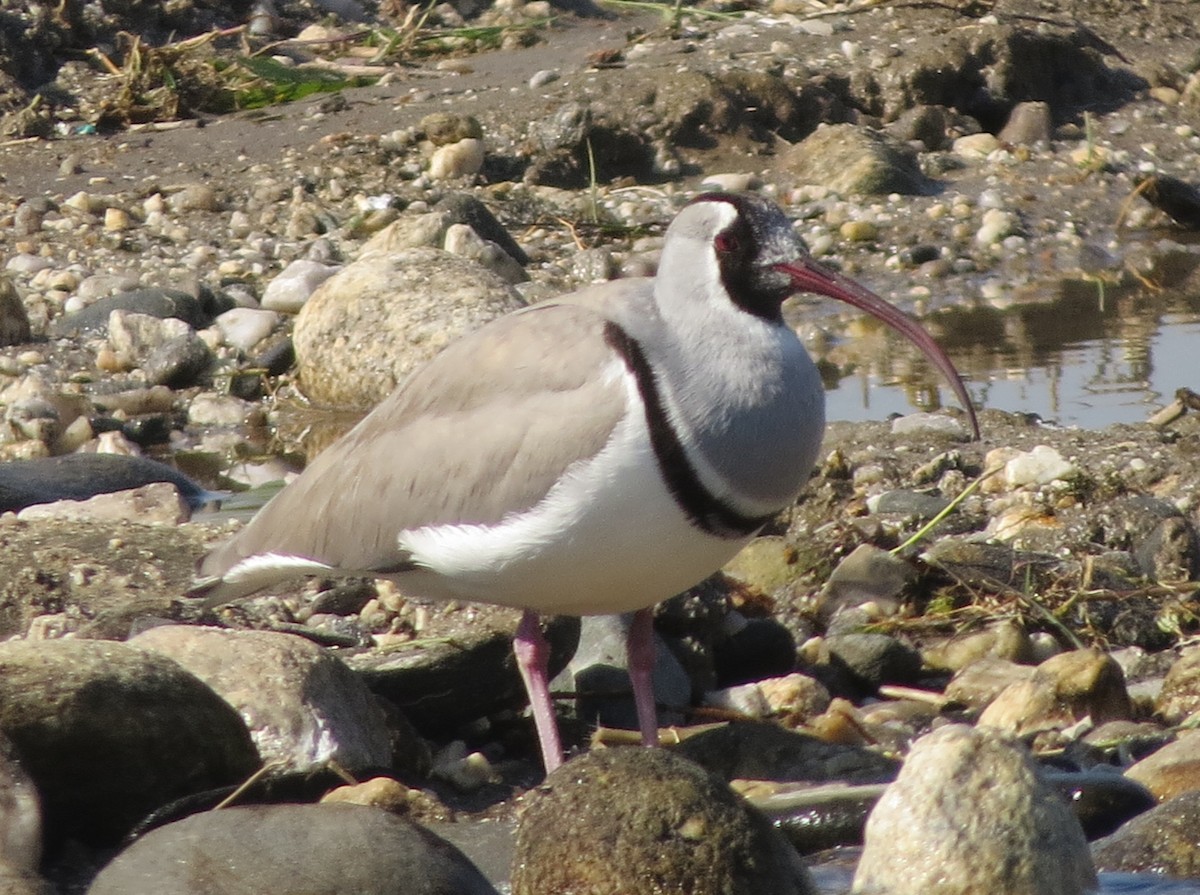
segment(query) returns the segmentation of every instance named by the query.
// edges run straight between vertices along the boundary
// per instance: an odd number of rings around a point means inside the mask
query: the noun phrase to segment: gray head
[[[814,261],[787,217],[775,203],[759,195],[735,193],[706,193],[695,198],[681,211],[669,229],[659,272],[697,286],[706,280],[718,280],[726,297],[738,308],[758,318],[783,326],[781,303],[792,294],[804,292],[832,297],[873,315],[911,340],[946,377],[966,410],[976,437],[980,434],[970,398],[956,368],[935,341],[915,320],[852,280]]]

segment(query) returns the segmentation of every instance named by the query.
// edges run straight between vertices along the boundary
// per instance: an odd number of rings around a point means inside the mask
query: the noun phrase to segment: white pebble
[[[456,179],[474,176],[481,170],[484,160],[484,148],[482,140],[474,138],[468,138],[437,148],[430,161],[429,176],[435,180],[443,180]]]

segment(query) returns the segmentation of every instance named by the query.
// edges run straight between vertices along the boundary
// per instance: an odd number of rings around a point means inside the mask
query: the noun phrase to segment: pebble
[[[243,308],[232,308],[218,316],[214,322],[220,333],[224,343],[247,353],[271,334],[279,324],[282,318],[276,311],[263,308]]]
[[[739,191],[749,191],[758,189],[762,183],[761,179],[757,174],[746,172],[732,172],[730,173],[720,173],[706,174],[701,182],[701,187],[708,190]]]
[[[318,286],[338,271],[340,267],[299,258],[289,264],[266,285],[261,302],[263,308],[276,312],[294,314],[298,312]]]
[[[988,246],[999,242],[1012,233],[1017,226],[1017,217],[1010,212],[996,208],[989,208],[983,212],[982,223],[975,236],[975,240],[979,245]]]
[[[211,393],[202,393],[195,396],[188,406],[188,419],[190,423],[200,426],[241,426],[254,419],[261,418],[262,412],[254,404],[232,396],[224,396]]]
[[[1063,480],[1077,473],[1075,466],[1064,458],[1057,450],[1046,445],[1039,445],[1026,452],[1020,452],[1005,462],[1002,475],[1004,483],[1010,490],[1030,486],[1041,486],[1057,480]]]
[[[201,183],[185,184],[170,194],[167,200],[167,206],[174,214],[180,214],[197,211],[214,212],[220,210],[220,204],[215,190],[211,186]]]
[[[482,168],[484,160],[484,145],[481,139],[469,138],[438,147],[431,158],[429,168],[430,177],[436,180],[456,180],[475,176]]]
[[[878,238],[879,232],[877,225],[872,222],[863,220],[854,220],[843,223],[839,228],[839,232],[843,239],[853,242],[869,242]]]
[[[528,84],[531,89],[538,89],[558,80],[560,75],[557,71],[549,69],[543,69],[534,73],[530,78]]]
[[[989,155],[1000,147],[1000,143],[994,135],[984,132],[959,137],[953,141],[952,148],[954,153],[964,158],[975,160],[986,159]]]

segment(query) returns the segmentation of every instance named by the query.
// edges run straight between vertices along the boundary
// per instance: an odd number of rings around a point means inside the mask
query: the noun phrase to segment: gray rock
[[[15,511],[31,505],[64,500],[83,500],[99,494],[124,491],[154,482],[166,482],[175,486],[191,508],[196,509],[212,498],[210,494],[182,473],[160,462],[141,457],[113,454],[78,453],[56,457],[11,461],[0,465],[0,512]]]
[[[273,895],[290,892],[384,895],[495,895],[495,890],[459,850],[414,822],[373,807],[342,804],[272,805],[237,807],[202,813],[152,831],[117,856],[94,880],[87,895]]]
[[[919,492],[906,489],[894,489],[868,498],[867,503],[869,511],[876,514],[902,516],[922,521],[930,519],[939,514],[949,506],[950,501],[943,496]]]
[[[591,752],[557,769],[528,799],[519,824],[512,885],[513,895],[542,895],[546,893],[587,892],[593,895],[649,895],[665,892],[688,892],[697,895],[798,895],[816,890],[798,856],[766,819],[703,769],[663,749],[617,748]]]
[[[777,166],[801,182],[823,186],[841,195],[883,195],[893,193],[920,195],[930,193],[932,185],[921,172],[914,153],[906,146],[879,132],[848,124],[823,125],[800,143],[782,153]]]
[[[894,778],[897,766],[894,760],[864,748],[825,742],[810,734],[787,730],[775,723],[761,722],[736,722],[686,738],[675,750],[725,780],[744,779],[786,781],[869,783],[886,782]]]
[[[1200,876],[1200,845],[1195,834],[1200,827],[1200,789],[1180,794],[1130,821],[1113,834],[1094,843],[1092,853],[1097,866],[1104,871],[1137,872],[1193,880]]]
[[[1037,777],[1034,764],[1020,745],[961,725],[949,725],[916,741],[896,781],[889,786],[867,819],[864,850],[855,874],[852,892],[894,895],[977,895],[984,892],[1020,892],[1032,895],[1072,895],[1093,890],[1098,882],[1081,827],[1063,799]]]
[[[822,644],[822,651],[828,653],[829,660],[851,676],[855,683],[869,692],[886,683],[910,683],[916,680],[921,671],[921,658],[916,650],[889,635],[878,633],[852,632],[827,635]]]
[[[206,302],[196,296],[179,290],[150,288],[127,291],[102,298],[82,310],[55,321],[51,328],[51,334],[56,338],[107,327],[111,311],[118,310],[160,318],[177,318],[197,329],[202,329],[211,323],[212,317],[211,309]]]
[[[384,650],[370,650],[346,656],[347,664],[361,675],[371,690],[398,706],[421,732],[453,731],[460,725],[502,708],[527,706],[527,697],[513,656],[512,638],[521,613],[500,607],[474,606],[469,624],[457,626],[453,614],[445,618],[447,628],[429,628],[409,646],[396,645]],[[579,618],[557,616],[547,619],[543,630],[551,646],[550,675],[556,675],[566,664],[579,642]]]
[[[456,223],[447,228],[443,246],[445,250],[473,261],[496,274],[510,284],[516,284],[528,281],[529,277],[524,268],[495,243],[484,239],[468,225]]]
[[[391,253],[368,253],[320,285],[297,317],[294,340],[301,381],[306,394],[317,403],[364,407],[373,405],[392,391],[410,372],[460,336],[494,318],[524,305],[518,293],[498,276],[467,260],[437,249],[413,249]]]
[[[118,361],[126,368],[138,366],[153,352],[170,340],[185,337],[194,331],[185,321],[171,317],[161,317],[118,309],[111,312],[108,323],[108,342]]]
[[[589,724],[632,730],[638,729],[636,711],[631,694],[625,645],[628,626],[628,616],[584,616],[581,620],[579,647],[567,667],[556,679],[554,687],[577,692],[576,715]],[[659,709],[660,724],[676,724],[682,722],[682,711],[691,704],[692,686],[689,677],[673,654],[662,646],[661,639],[656,636],[656,658],[653,676],[655,699]]]
[[[528,256],[484,203],[469,193],[452,192],[443,197],[434,207],[434,211],[445,216],[449,223],[465,224],[477,233],[482,239],[497,245],[518,264],[525,265],[529,260]]]
[[[153,347],[139,365],[151,385],[165,385],[176,390],[201,384],[207,376],[215,361],[214,353],[193,329],[170,338]]]
[[[337,272],[339,268],[310,260],[298,259],[288,265],[268,283],[263,293],[261,304],[264,309],[284,313],[297,313],[319,285]]]
[[[244,723],[233,709],[196,678],[171,660],[118,643],[70,639],[0,644],[0,729],[13,743],[42,798],[47,838],[54,842],[67,835],[91,843],[113,843],[151,811],[181,796],[243,780],[260,765]]]
[[[917,579],[916,570],[909,562],[873,545],[864,544],[857,547],[841,561],[828,578],[818,600],[817,607],[820,616],[827,620],[842,610],[859,606],[869,602],[878,605],[883,612],[894,612],[898,607],[900,594]]]
[[[1180,724],[1200,714],[1200,647],[1193,645],[1183,650],[1180,656],[1171,666],[1163,682],[1162,688],[1155,702],[1156,713],[1170,724]]]
[[[295,635],[264,631],[236,631],[195,626],[168,625],[155,627],[129,640],[130,645],[169,657],[203,681],[241,714],[264,762],[279,761],[285,770],[305,770],[333,761],[351,771],[392,765],[391,743],[383,713],[364,684],[339,658],[308,640]]]
[[[30,320],[26,309],[16,288],[8,278],[0,276],[0,348],[29,342],[32,337]]]
[[[1005,125],[997,135],[998,139],[1006,143],[1016,145],[1030,145],[1047,142],[1053,137],[1053,124],[1051,110],[1049,104],[1044,102],[1021,102],[1014,106]]]
[[[126,521],[146,525],[160,524],[175,525],[190,519],[190,511],[176,488],[168,483],[151,483],[137,488],[93,496],[82,501],[66,500],[38,504],[24,508],[17,515],[21,521],[28,522],[43,520],[96,522],[101,521]]]

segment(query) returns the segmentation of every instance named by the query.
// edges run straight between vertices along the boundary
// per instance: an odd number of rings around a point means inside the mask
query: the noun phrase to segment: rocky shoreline
[[[868,829],[855,891],[929,891],[903,855],[925,854],[967,893],[1009,884],[979,879],[981,842],[1004,841],[1007,859],[1048,892],[1086,891],[1096,869],[1197,879],[1196,822],[1200,523],[1200,415],[1095,431],[1060,427],[1011,407],[983,409],[977,443],[930,373],[841,317],[799,303],[788,311],[831,381],[857,368],[904,379],[931,412],[829,428],[821,462],[802,499],[718,577],[659,608],[656,686],[669,758],[588,746],[630,725],[613,621],[552,621],[567,740],[584,756],[563,769],[615,781],[604,799],[540,775],[509,643],[516,614],[488,607],[420,604],[377,582],[314,583],[211,613],[184,597],[196,560],[354,417],[340,410],[366,408],[453,337],[509,309],[598,280],[653,272],[664,224],[686,198],[708,187],[763,190],[784,204],[815,253],[922,316],[973,379],[1060,282],[1102,282],[1119,297],[1193,307],[1200,255],[1162,211],[1187,224],[1188,202],[1155,200],[1146,178],[1188,178],[1200,138],[1200,80],[1188,55],[1196,25],[1169,2],[1137,12],[1096,0],[1065,14],[1030,2],[967,10],[882,4],[820,13],[782,1],[737,15],[701,8],[667,23],[646,11],[533,26],[546,11],[539,2],[436,13],[503,25],[508,43],[498,52],[386,61],[380,82],[257,112],[114,125],[103,91],[72,61],[35,100],[12,67],[0,157],[0,221],[6,232],[0,319],[0,641],[0,888],[9,893],[162,892],[164,862],[232,861],[228,874],[177,883],[179,892],[278,891],[298,874],[385,892],[399,880],[429,879],[429,891],[494,892],[516,837],[515,892],[555,892],[576,868],[601,867],[622,893],[671,877],[643,799],[701,819],[674,831],[713,858],[700,891],[813,891],[792,850],[837,863],[829,848],[861,844],[866,815],[913,749],[919,757]],[[984,831],[979,841],[922,840],[923,796]],[[313,10],[282,3],[272,26],[280,55],[305,62],[315,43],[293,42]],[[231,8],[178,4],[193,32],[251,26]],[[613,817],[652,843],[590,852]],[[1068,796],[1087,838],[1045,833],[1065,826],[1053,789]],[[776,822],[792,849],[727,794],[727,781]],[[271,771],[233,799],[243,810],[203,814],[264,765]],[[488,871],[486,876],[440,840],[395,815],[433,825]],[[353,46],[361,19],[319,47]],[[361,807],[310,805],[348,781],[366,781],[329,797]],[[236,54],[231,36],[206,42],[205,52]],[[111,51],[108,19],[85,37]],[[511,823],[525,804],[531,830],[515,835]],[[951,786],[936,769],[962,761]],[[761,864],[728,870],[748,853]]]

